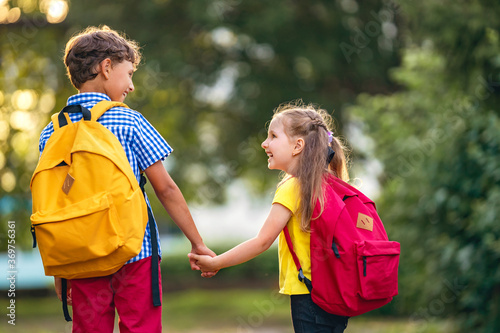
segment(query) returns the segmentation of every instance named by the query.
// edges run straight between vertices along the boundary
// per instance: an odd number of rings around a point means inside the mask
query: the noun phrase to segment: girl
[[[297,255],[301,260],[303,272],[307,278],[311,279],[310,246],[310,223],[315,205],[319,203],[323,208],[324,202],[322,185],[327,176],[332,175],[345,181],[349,179],[343,144],[330,132],[332,119],[325,110],[317,109],[310,105],[296,104],[283,105],[276,109],[268,130],[268,136],[261,146],[268,156],[268,168],[281,170],[286,174],[277,189],[269,215],[257,236],[216,257],[212,257],[205,255],[189,254],[190,259],[194,259],[202,272],[211,272],[248,261],[268,249],[279,234],[280,293],[291,295],[291,314],[295,332],[344,332],[348,318],[327,313],[314,303],[306,286],[297,279],[297,270],[282,231],[287,226]]]

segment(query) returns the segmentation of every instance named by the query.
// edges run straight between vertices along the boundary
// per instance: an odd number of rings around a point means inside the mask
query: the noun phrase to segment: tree
[[[500,302],[500,272],[498,265],[500,254],[499,198],[500,194],[500,122],[498,108],[500,97],[500,78],[499,5],[483,1],[469,3],[448,1],[442,2],[425,1],[417,3],[402,2],[406,38],[401,66],[391,71],[393,80],[405,88],[399,92],[385,96],[360,96],[357,105],[349,109],[354,121],[377,142],[370,158],[377,158],[385,167],[379,177],[384,189],[379,208],[390,232],[390,237],[401,242],[402,248],[399,310],[410,315],[411,321],[426,322],[435,317],[451,315],[459,319],[458,329],[465,332],[473,331],[496,332],[500,329],[498,314]]]

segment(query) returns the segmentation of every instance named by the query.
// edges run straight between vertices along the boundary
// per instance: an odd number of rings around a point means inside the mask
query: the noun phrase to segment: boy
[[[151,287],[152,249],[149,225],[145,231],[141,252],[135,257],[129,260],[119,271],[109,276],[68,281],[68,303],[73,305],[73,332],[113,332],[115,309],[118,313],[120,332],[161,332],[161,306],[153,306]],[[66,45],[64,60],[69,78],[79,93],[68,98],[68,105],[80,104],[89,109],[102,100],[123,102],[128,94],[135,89],[131,78],[140,60],[139,46],[134,42],[126,39],[115,31],[104,26],[99,28],[91,27],[70,39]],[[151,124],[138,112],[124,107],[113,107],[97,120],[115,135],[123,147],[138,182],[140,178],[140,170],[144,170],[157,196],[173,220],[190,241],[192,245],[192,253],[215,255],[203,242],[194,223],[182,193],[162,165],[162,160],[172,152],[171,148]],[[54,130],[52,122],[41,133],[39,147],[41,153]],[[55,278],[56,293],[61,300],[61,279]],[[79,121],[83,116],[79,113],[70,113],[71,122]],[[191,260],[191,269],[198,269],[195,263]],[[158,253],[161,254],[158,236]],[[210,273],[203,276],[209,277],[215,274]]]

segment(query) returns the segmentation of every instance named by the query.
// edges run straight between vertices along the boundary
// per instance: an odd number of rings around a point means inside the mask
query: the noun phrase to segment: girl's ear
[[[292,153],[293,156],[298,155],[304,149],[305,143],[304,139],[302,138],[298,138],[295,143],[295,146]]]

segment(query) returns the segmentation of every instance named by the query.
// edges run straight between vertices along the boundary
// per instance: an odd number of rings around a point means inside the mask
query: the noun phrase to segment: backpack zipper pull
[[[340,258],[340,256],[338,248],[334,241],[332,243],[332,249],[334,253],[337,258]]]
[[[33,225],[31,227],[31,231],[33,242],[33,248],[36,248],[37,242],[36,243],[36,238],[35,229]]]

